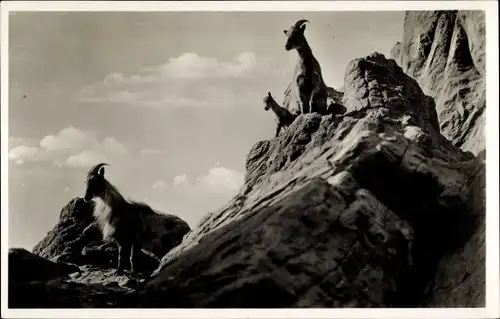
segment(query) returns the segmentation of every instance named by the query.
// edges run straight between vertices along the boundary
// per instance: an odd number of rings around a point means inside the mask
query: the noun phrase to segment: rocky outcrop
[[[33,252],[40,256],[55,260],[69,262],[81,265],[95,265],[103,267],[115,267],[118,252],[115,244],[104,243],[99,228],[93,224],[94,219],[92,215],[93,202],[86,202],[81,198],[73,198],[61,211],[59,221],[49,233],[33,248]],[[163,213],[155,222],[155,229],[161,236],[161,242],[155,242],[155,247],[159,246],[164,253],[156,257],[150,254],[143,253],[139,261],[139,269],[146,272],[150,272],[156,268],[162,255],[180,243],[183,237],[190,229],[188,224],[176,216]],[[145,243],[145,248],[149,247]]]
[[[42,257],[51,258],[64,261],[70,261],[77,264],[81,263],[80,256],[81,247],[75,245],[87,226],[91,224],[93,220],[92,211],[93,207],[91,202],[86,202],[79,198],[75,198],[63,207],[60,213],[58,222],[38,244],[34,246],[33,253]],[[100,240],[98,232],[92,239],[96,240]]]
[[[140,279],[123,276],[114,276],[111,270],[105,271],[98,268],[93,269],[86,266],[77,267],[77,265],[61,262],[55,262],[36,255],[24,249],[10,248],[8,258],[9,270],[9,295],[8,302],[10,308],[69,308],[92,307],[114,307],[122,296],[140,283]]]
[[[42,308],[109,307],[116,307],[120,297],[141,283],[158,265],[162,255],[158,256],[143,252],[137,265],[138,273],[134,274],[129,273],[119,276],[115,274],[118,252],[115,244],[103,242],[100,230],[94,224],[92,213],[92,202],[86,202],[79,198],[74,198],[61,211],[59,221],[54,227],[33,249],[33,253],[20,249],[12,249],[9,255],[9,307],[20,308]],[[190,231],[188,224],[174,215],[162,214],[155,222],[155,230],[162,234],[160,242],[155,242],[155,246],[166,252],[180,243],[184,235]]]
[[[486,87],[485,74],[485,13],[481,11],[414,11],[406,13],[403,38],[401,42],[396,44],[392,51],[392,55],[407,74],[417,79],[426,94],[434,97],[442,134],[464,150],[472,152],[476,155],[485,149],[485,137],[484,133],[485,119]]]
[[[9,285],[9,297],[8,304],[9,308],[109,308],[115,308],[119,304],[120,300],[129,290],[117,285],[111,285],[107,286],[102,284],[84,283],[71,282],[66,278],[57,278],[46,281],[37,281],[20,283],[13,285]]]
[[[33,254],[25,249],[19,248],[11,248],[9,250],[8,261],[9,281],[18,282],[45,280],[55,278],[79,271],[79,268],[75,265],[62,262],[54,262],[39,256]]]
[[[441,135],[432,99],[423,93],[416,81],[404,74],[393,60],[388,60],[380,53],[352,61],[346,69],[344,103],[346,114],[321,116],[317,114],[300,115],[282,136],[256,143],[247,157],[245,184],[238,196],[219,211],[209,215],[176,247],[163,258],[161,267],[129,298],[142,307],[376,307],[447,305],[484,305],[484,283],[479,280],[465,288],[461,284],[461,267],[474,273],[473,278],[480,279],[485,265],[478,261],[476,267],[468,262],[478,254],[484,254],[484,239],[480,235],[484,222],[480,196],[470,203],[470,196],[482,187],[483,163],[470,153],[465,153]],[[457,281],[451,280],[446,294],[438,283],[453,262]],[[475,294],[476,298],[469,300],[463,297],[466,292]]]
[[[437,267],[435,277],[428,286],[428,299],[425,301],[426,305],[440,307],[445,306],[476,307],[485,307],[485,267],[486,263],[485,254],[486,236],[485,223],[485,171],[484,152],[478,159],[478,163],[469,174],[467,200],[464,211],[468,220],[462,222],[456,221],[449,227],[455,227],[458,233],[463,228],[464,234],[461,245],[445,254],[441,259]],[[472,233],[471,238],[467,240],[467,235]]]
[[[426,302],[432,306],[471,306],[484,305],[485,261],[485,175],[484,167],[485,147],[485,105],[486,101],[485,56],[485,13],[481,11],[421,11],[423,12],[406,12],[404,33],[402,41],[394,46],[392,54],[405,72],[416,79],[426,93],[434,97],[442,134],[458,146],[477,155],[480,163],[468,183],[471,185],[465,210],[473,221],[469,226],[473,233],[472,237],[463,245],[462,249],[446,254],[439,263],[434,280],[428,287],[428,298]]]

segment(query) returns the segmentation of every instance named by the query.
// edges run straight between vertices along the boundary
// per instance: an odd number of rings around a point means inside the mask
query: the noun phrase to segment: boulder
[[[81,198],[75,198],[63,207],[60,213],[58,222],[39,243],[34,246],[33,253],[42,257],[51,258],[64,261],[65,260],[79,264],[83,262],[81,258],[81,247],[77,247],[78,240],[81,236],[86,227],[92,223],[95,218],[92,216],[93,202],[86,202]],[[88,240],[100,240],[100,233],[95,233]]]
[[[55,262],[36,255],[23,248],[9,248],[8,261],[9,281],[14,282],[21,282],[41,280],[41,281],[63,276],[80,271],[78,267],[75,265],[62,262]]]
[[[140,279],[127,276],[115,276],[111,270],[106,271],[96,268],[79,267],[75,265],[62,262],[56,262],[36,255],[22,248],[10,248],[8,258],[9,295],[8,302],[9,308],[71,308],[94,307],[114,307],[124,295],[139,283]]]
[[[34,281],[9,284],[9,295],[8,304],[9,308],[90,308],[112,308],[117,306],[122,298],[130,289],[120,286],[116,283],[111,284],[93,283],[81,283],[63,278],[55,278],[42,281]]]

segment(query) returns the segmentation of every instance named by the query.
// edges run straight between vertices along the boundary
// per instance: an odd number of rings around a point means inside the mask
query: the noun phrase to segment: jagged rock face
[[[404,31],[402,42],[396,44],[392,51],[393,56],[406,73],[416,78],[426,94],[434,97],[442,134],[464,150],[472,152],[476,155],[485,149],[485,138],[484,134],[486,89],[485,72],[485,16],[483,11],[413,11],[406,13]]]
[[[156,278],[147,283],[145,296],[140,298],[140,305],[146,307],[280,307],[296,306],[303,307],[326,305],[331,306],[390,304],[397,298],[396,289],[398,279],[412,262],[409,253],[409,240],[412,234],[411,228],[399,220],[395,214],[387,210],[376,216],[375,209],[381,205],[368,191],[358,189],[352,176],[342,174],[334,177],[331,183],[318,178],[293,194],[293,198],[286,197],[272,205],[264,207],[209,234],[197,245],[167,266]],[[399,270],[390,274],[381,268],[378,262],[386,263]],[[371,267],[365,267],[364,262],[379,261]],[[367,295],[358,295],[363,288],[371,291]],[[338,293],[338,298],[333,298],[324,292]],[[157,284],[162,292],[154,293]]]
[[[93,202],[86,202],[81,198],[74,198],[62,209],[59,221],[49,233],[34,247],[33,252],[37,255],[55,260],[65,261],[81,265],[86,264],[108,267],[115,267],[118,254],[116,245],[102,242],[102,236],[97,226],[89,228],[83,237],[83,231],[95,221],[92,215]],[[180,243],[183,237],[190,229],[188,224],[176,216],[167,214],[163,214],[156,217],[154,230],[160,235],[151,237],[162,240],[154,242],[154,247],[163,252],[156,258],[161,258],[162,255]],[[158,260],[147,254],[142,254],[139,265],[139,269],[150,272],[157,267]],[[148,242],[144,246],[148,249]]]
[[[71,254],[73,247],[69,244],[77,239],[82,234],[84,229],[93,221],[92,210],[93,209],[92,202],[86,202],[79,198],[74,198],[66,205],[61,210],[58,223],[54,227],[33,249],[34,253],[42,257],[51,258]],[[71,261],[76,262],[76,257]]]
[[[412,124],[432,132],[439,131],[439,124],[433,99],[425,95],[416,81],[409,77],[404,75],[401,69],[392,59],[388,60],[381,54],[376,53],[366,58],[355,59],[348,64],[345,73],[345,89],[343,97],[343,101],[349,113],[372,108],[389,108],[395,111],[403,113],[408,116],[415,122]],[[416,109],[414,105],[420,105]]]
[[[12,249],[9,255],[9,307],[19,308],[86,307],[116,307],[120,297],[143,281],[158,265],[160,256],[156,257],[150,254],[142,253],[136,265],[138,273],[118,276],[114,273],[117,265],[118,250],[115,244],[103,242],[101,233],[93,221],[92,210],[92,202],[86,202],[81,198],[74,198],[61,211],[60,218],[57,224],[33,249],[33,254],[23,249]],[[190,229],[187,223],[173,215],[164,214],[155,217],[155,229],[162,239],[154,244],[157,248],[166,252],[181,242],[183,237]],[[90,225],[87,231],[84,237],[83,232]]]
[[[478,158],[479,165],[475,166],[469,174],[470,178],[467,183],[469,191],[464,209],[470,222],[457,223],[456,221],[448,226],[455,227],[459,233],[463,229],[464,234],[473,233],[471,239],[463,238],[464,244],[449,252],[442,257],[438,265],[434,279],[428,288],[428,296],[424,303],[429,306],[476,307],[485,307],[485,267],[486,263],[485,254],[486,236],[485,223],[485,172],[484,153]]]
[[[162,259],[162,265],[148,281],[129,298],[140,307],[379,307],[412,306],[445,303],[450,305],[452,297],[445,301],[438,291],[439,271],[445,269],[466,244],[482,251],[481,238],[470,239],[480,227],[482,210],[468,201],[483,185],[477,185],[483,162],[460,150],[438,133],[438,125],[431,101],[395,63],[378,53],[352,61],[346,71],[344,103],[348,112],[343,116],[311,114],[302,115],[279,137],[256,143],[247,157],[245,184],[238,196],[219,211],[208,215],[183,241]],[[477,293],[474,301],[459,300],[465,304],[484,304],[484,282],[468,289]],[[460,287],[454,287],[447,296],[464,294]],[[477,269],[469,269],[479,276],[485,265],[479,263]],[[473,256],[461,255],[466,260]]]

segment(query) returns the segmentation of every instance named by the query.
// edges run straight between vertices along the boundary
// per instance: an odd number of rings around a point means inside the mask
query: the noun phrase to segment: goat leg
[[[138,241],[137,241],[133,244],[130,256],[130,267],[131,273],[133,273],[137,271],[139,260],[141,253],[141,243]]]
[[[325,114],[326,112],[326,98],[327,100],[326,91],[322,89],[320,85],[317,85],[313,90],[311,94],[310,101],[311,114],[312,113],[317,112],[315,113]]]
[[[131,253],[131,245],[129,244],[118,244],[118,264],[117,269],[115,273],[117,275],[123,275],[125,267],[125,264],[129,258],[129,257]]]
[[[310,109],[309,100],[307,97],[306,93],[307,85],[306,81],[307,81],[306,77],[302,75],[298,75],[296,80],[297,84],[298,92],[298,100],[301,112],[304,114],[309,113]]]
[[[277,126],[275,137],[278,137],[281,129],[281,125],[279,123]]]

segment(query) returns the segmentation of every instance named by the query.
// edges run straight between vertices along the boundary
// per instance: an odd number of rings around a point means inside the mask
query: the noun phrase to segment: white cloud
[[[105,85],[111,86],[115,84],[117,84],[127,81],[126,76],[120,73],[112,73],[105,77],[104,82]]]
[[[85,150],[78,154],[77,155],[69,156],[66,161],[66,165],[70,167],[77,167],[82,168],[89,167],[97,163],[102,162],[106,162],[110,159],[105,155],[96,151],[89,150]]]
[[[127,154],[127,150],[124,145],[113,137],[106,137],[102,142],[99,147],[104,150],[105,150],[110,153],[116,155],[123,155]]]
[[[255,54],[248,52],[243,52],[231,61],[219,61],[214,58],[201,57],[195,53],[185,53],[178,57],[172,58],[165,64],[160,67],[159,72],[163,77],[170,77],[178,79],[190,79],[211,78],[218,77],[222,78],[229,77],[239,77],[244,76],[256,66],[256,59]]]
[[[156,181],[152,186],[152,187],[154,190],[158,190],[167,188],[167,184],[163,181]]]
[[[182,175],[175,176],[173,180],[173,184],[176,186],[185,185],[189,183],[189,182],[188,178],[186,174],[180,174]]]
[[[73,127],[69,127],[60,131],[56,136],[50,135],[44,137],[40,142],[40,147],[48,151],[57,151],[74,149],[78,149],[95,142],[96,138],[93,133],[85,132],[79,130]]]
[[[208,172],[197,177],[196,183],[190,183],[188,176],[184,173],[173,178],[173,184],[178,187],[182,187],[181,189],[193,192],[198,192],[202,191],[204,193],[224,195],[232,195],[238,191],[244,182],[244,174],[240,172],[223,167],[213,167]]]
[[[22,160],[22,159],[27,157],[32,158],[36,156],[39,152],[40,150],[36,147],[30,147],[22,145],[23,146],[17,146],[10,150],[9,155],[9,159],[12,160]]]
[[[9,159],[18,164],[29,162],[51,161],[55,165],[59,166],[78,167],[86,167],[101,161],[106,161],[118,158],[122,155],[127,154],[127,150],[123,144],[112,137],[107,137],[100,140],[95,133],[87,131],[82,131],[73,127],[68,127],[56,134],[46,136],[38,142],[38,146],[32,145],[22,145],[12,148],[9,153]]]
[[[9,150],[10,149],[12,149],[18,146],[22,146],[33,145],[38,144],[38,140],[21,138],[15,137],[10,137],[8,143]]]
[[[141,152],[141,155],[146,156],[154,156],[163,154],[163,151],[158,149],[143,149],[139,152]]]
[[[179,56],[171,58],[164,64],[140,69],[135,74],[127,75],[120,73],[113,73],[106,76],[102,82],[92,84],[84,88],[77,94],[77,98],[82,102],[123,104],[138,107],[153,107],[160,108],[183,107],[232,107],[260,102],[262,93],[268,89],[262,81],[263,76],[268,81],[273,81],[273,76],[277,79],[283,76],[283,70],[278,68],[276,61],[267,58],[259,59],[251,52],[243,52],[232,59],[225,61],[221,61],[215,58],[201,56],[195,53],[185,53]]]
[[[222,167],[215,167],[210,169],[208,173],[204,175],[199,178],[199,186],[211,191],[223,193],[236,193],[244,183],[244,174],[240,172]]]

